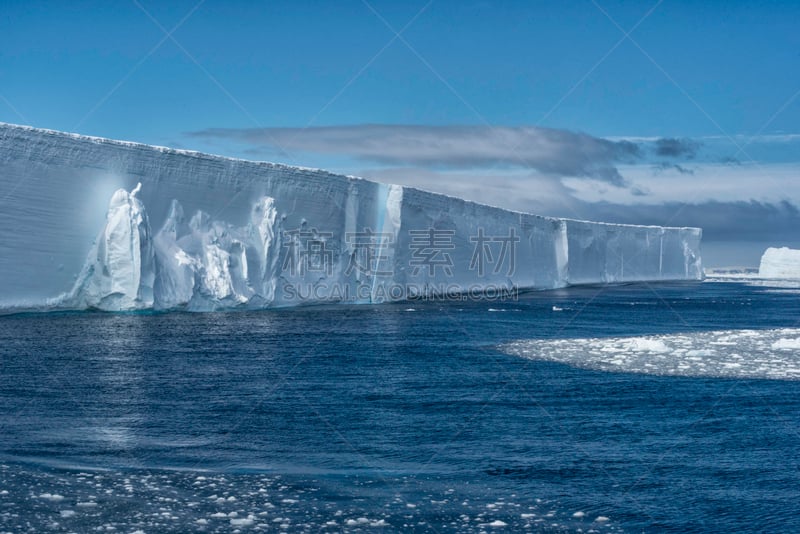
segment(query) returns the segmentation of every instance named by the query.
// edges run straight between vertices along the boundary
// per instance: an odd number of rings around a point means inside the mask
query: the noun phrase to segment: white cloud
[[[639,146],[626,141],[615,142],[572,131],[534,127],[446,126],[406,125],[377,125],[367,124],[306,128],[267,128],[235,129],[215,128],[189,133],[193,137],[211,140],[229,140],[276,153],[283,151],[348,156],[357,160],[396,166],[415,166],[431,168],[467,169],[484,168],[523,168],[557,176],[589,177],[622,186],[625,182],[615,167],[618,163],[632,160],[639,156]]]

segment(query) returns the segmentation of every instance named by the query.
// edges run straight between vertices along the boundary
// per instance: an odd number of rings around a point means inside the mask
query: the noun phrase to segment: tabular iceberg
[[[508,290],[557,288],[572,284],[701,279],[700,229],[630,226],[559,219],[514,212],[412,188],[377,183],[318,170],[254,162],[0,123],[0,309],[101,309],[105,310],[262,308],[324,302],[374,303],[445,294],[497,294]]]
[[[759,270],[759,276],[764,278],[785,279],[800,279],[800,250],[791,249],[786,247],[776,248],[771,247],[766,249],[760,261]]]

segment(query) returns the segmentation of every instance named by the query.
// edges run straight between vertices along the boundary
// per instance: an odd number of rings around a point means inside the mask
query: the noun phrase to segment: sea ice
[[[538,339],[517,341],[500,346],[503,352],[535,360],[559,362],[577,367],[615,372],[629,372],[659,375],[698,376],[800,380],[800,329],[791,328],[764,330],[727,330],[629,337],[560,339],[554,340]]]

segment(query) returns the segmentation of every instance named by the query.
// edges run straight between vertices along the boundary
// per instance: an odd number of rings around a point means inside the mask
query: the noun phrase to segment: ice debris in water
[[[616,372],[629,372],[659,375],[725,377],[800,380],[800,329],[794,328],[763,330],[729,330],[683,333],[649,336],[544,340],[519,340],[499,347],[506,353],[536,360],[559,362],[582,368]]]
[[[576,530],[584,521],[570,509],[558,507],[556,502],[508,494],[477,494],[465,489],[442,489],[429,493],[410,488],[391,497],[381,494],[373,495],[374,488],[368,482],[363,493],[339,493],[337,482],[332,485],[324,480],[254,473],[232,474],[209,472],[151,471],[125,471],[107,470],[92,472],[70,470],[42,471],[23,470],[24,476],[13,466],[0,463],[1,510],[0,515],[0,532],[44,532],[48,531],[146,533],[221,532],[261,532],[284,531],[310,533],[336,531],[358,532],[395,531],[485,532],[494,531],[512,532],[537,530],[557,524],[560,530]],[[612,521],[602,525],[602,532],[620,531]],[[441,522],[432,523],[430,518],[443,518]],[[80,508],[80,503],[89,503],[94,506]],[[410,506],[412,498],[417,504]]]

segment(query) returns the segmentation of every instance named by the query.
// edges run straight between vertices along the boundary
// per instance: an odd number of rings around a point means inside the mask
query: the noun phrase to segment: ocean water
[[[213,314],[32,314],[0,317],[0,532],[323,532],[356,531],[483,532],[800,531],[800,291],[793,284],[701,283],[589,287],[521,295],[518,300],[425,302]]]

